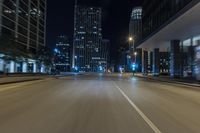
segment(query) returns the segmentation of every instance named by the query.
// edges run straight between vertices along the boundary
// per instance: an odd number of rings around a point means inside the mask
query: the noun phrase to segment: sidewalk
[[[138,73],[134,75],[137,77],[142,78],[146,78],[151,80],[155,80],[163,82],[172,83],[180,84],[190,86],[196,87],[200,87],[200,82],[195,80],[189,79],[182,79],[184,78],[176,79],[178,78],[173,79],[168,76],[161,76],[155,77],[151,75],[145,76],[141,73]]]
[[[23,75],[17,76],[16,75],[14,76],[0,77],[0,85],[8,84],[15,83],[24,82],[37,80],[41,80],[46,78],[49,77],[45,75],[41,75],[29,76],[31,75],[27,76],[28,75],[21,76]]]

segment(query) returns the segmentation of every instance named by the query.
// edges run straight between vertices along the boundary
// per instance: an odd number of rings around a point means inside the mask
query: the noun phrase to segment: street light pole
[[[134,39],[132,36],[129,36],[128,40],[129,48],[129,54],[128,52],[129,60],[128,59],[129,63],[128,65],[129,67],[128,67],[130,71],[131,66],[130,68],[131,64],[132,64],[132,47]]]
[[[134,52],[135,58],[135,65],[137,62],[137,52]]]

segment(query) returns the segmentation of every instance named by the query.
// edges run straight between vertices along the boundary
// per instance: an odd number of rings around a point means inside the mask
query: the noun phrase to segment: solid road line
[[[155,125],[141,110],[135,105],[137,104],[134,104],[134,103],[125,93],[114,81],[115,88],[116,87],[121,93],[131,105],[138,113],[144,120],[151,128],[155,133],[162,133]]]

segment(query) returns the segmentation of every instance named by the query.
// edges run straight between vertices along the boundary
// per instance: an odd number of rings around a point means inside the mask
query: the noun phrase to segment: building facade
[[[24,46],[24,48],[29,50],[31,52],[36,53],[40,46],[45,46],[45,39],[46,31],[45,33],[46,23],[46,0],[0,0],[0,33],[3,37],[4,35],[16,38],[17,42]]]
[[[101,66],[99,66],[103,68],[103,69],[99,71],[106,71],[110,66],[109,67],[110,61],[110,53],[109,55],[110,51],[109,52],[110,48],[110,41],[111,40],[103,39],[101,45]]]
[[[75,71],[84,72],[96,72],[98,71],[100,66],[101,66],[102,54],[102,50],[101,52],[102,46],[102,9],[97,7],[89,7],[77,5],[75,5],[75,12],[74,17],[75,15],[74,28],[74,34],[73,53],[73,68]]]
[[[142,68],[141,70],[142,61],[141,54],[142,56],[141,49],[136,49],[135,45],[135,41],[136,43],[140,38],[141,40],[142,34],[142,7],[136,7],[134,8],[133,9],[131,15],[129,26],[129,37],[132,38],[133,41],[129,42],[129,58],[128,65],[131,70],[132,70],[132,65],[135,64],[136,66],[135,71],[140,72],[141,72]]]
[[[141,30],[142,32],[142,7],[136,7],[134,8],[133,9],[131,15],[129,26],[129,37],[132,37],[134,40],[134,42],[137,42],[140,38],[141,40],[142,34]]]
[[[200,16],[199,12],[200,8],[200,0],[154,0],[148,1],[150,0],[144,0],[142,6],[143,6],[142,27],[142,38],[136,42],[136,47],[140,48],[144,51],[142,52],[149,51],[153,52],[153,74],[157,75],[160,70],[160,65],[164,60],[170,64],[168,64],[169,70],[169,75],[172,77],[176,77],[195,78],[199,80],[200,74],[199,58],[198,54],[200,35]],[[162,52],[167,52],[169,56],[168,55],[168,59],[157,58]],[[145,73],[145,66],[143,61],[143,69]],[[143,60],[146,58],[143,55]]]
[[[154,0],[148,1],[150,0],[144,0],[142,5],[144,10],[143,11],[143,19],[142,23],[143,27],[142,37],[141,39],[143,40],[155,32],[159,30],[163,26],[171,19],[173,19],[173,17],[176,17],[177,13],[181,13],[179,12],[184,9],[190,2],[194,1],[196,0]],[[140,41],[139,39],[138,41]]]
[[[160,62],[159,60],[160,64],[160,68],[157,70],[160,70],[160,74],[167,75],[169,74],[169,69],[170,71],[169,66],[170,68],[169,64],[170,66],[169,53],[167,52],[161,52],[160,51],[159,56]]]
[[[14,39],[20,46],[23,49],[34,55],[35,55],[40,48],[45,46],[46,42],[45,43],[46,33],[46,0],[0,0],[0,36],[3,37],[7,36],[6,37]],[[29,59],[28,63],[15,64],[13,61],[11,64],[8,64],[8,72],[36,72],[37,70],[36,71],[35,61]],[[3,65],[3,61],[1,61],[1,65]],[[29,67],[28,66],[32,67],[32,71]]]
[[[72,51],[69,39],[65,36],[59,36],[54,50],[54,66],[56,71],[59,72],[70,72],[71,70],[72,55]]]

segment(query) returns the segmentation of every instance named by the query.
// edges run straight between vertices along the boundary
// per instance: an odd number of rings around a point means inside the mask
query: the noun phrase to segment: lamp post
[[[134,57],[133,48],[134,40],[134,36],[129,36],[128,40],[129,46],[129,55],[130,59],[129,62],[131,64],[129,64],[131,72],[132,70],[133,72],[132,68],[133,70],[132,64],[133,66],[132,61],[133,57],[134,59],[133,55]]]
[[[133,41],[133,37],[129,37],[129,42],[132,42]]]
[[[135,63],[137,63],[137,52],[134,52],[135,59]]]

